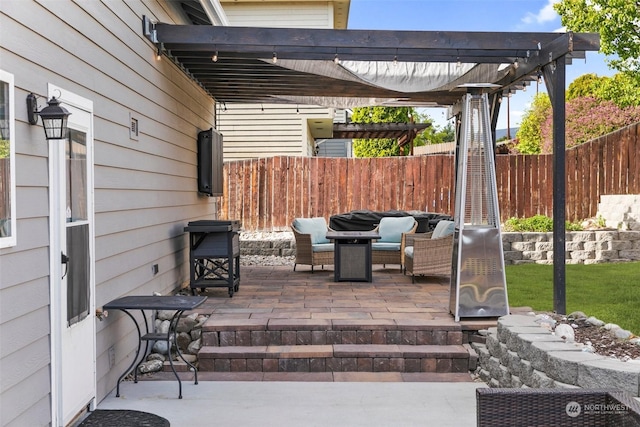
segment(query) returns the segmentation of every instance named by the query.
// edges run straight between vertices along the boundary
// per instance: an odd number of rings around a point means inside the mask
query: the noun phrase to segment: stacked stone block
[[[486,343],[470,343],[478,355],[478,368],[477,372],[481,379],[492,387],[569,388],[598,388],[623,390],[636,397],[640,396],[640,363],[624,362],[584,351],[576,344],[567,343],[536,322],[534,316],[518,315],[510,315],[499,318],[497,327],[484,331]]]
[[[636,261],[640,260],[640,231],[596,230],[590,231],[566,232],[566,264],[594,264],[598,263]],[[523,264],[528,263],[553,264],[553,233],[532,233],[504,232],[502,235],[505,264]]]

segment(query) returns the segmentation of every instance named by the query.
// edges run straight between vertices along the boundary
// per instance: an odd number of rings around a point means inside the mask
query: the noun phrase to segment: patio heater
[[[508,314],[508,306],[497,194],[494,151],[490,122],[488,96],[482,91],[487,85],[467,85],[468,93],[463,97],[461,131],[458,148],[456,154],[455,231],[453,249],[450,301],[450,309],[456,320],[469,317],[496,317]]]

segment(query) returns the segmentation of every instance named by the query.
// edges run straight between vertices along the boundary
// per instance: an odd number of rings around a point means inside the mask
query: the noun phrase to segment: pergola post
[[[544,68],[545,81],[549,82],[548,87],[553,113],[553,153],[552,157],[553,171],[553,296],[553,308],[556,313],[566,314],[566,229],[565,225],[566,215],[566,178],[565,151],[566,147],[565,140],[565,96],[566,74],[566,60],[564,55]]]

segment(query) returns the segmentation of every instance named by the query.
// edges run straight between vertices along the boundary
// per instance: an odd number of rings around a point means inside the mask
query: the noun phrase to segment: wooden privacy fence
[[[414,157],[361,158],[277,157],[227,162],[224,166],[224,194],[219,205],[218,218],[240,220],[245,230],[286,230],[295,217],[323,216],[328,219],[331,215],[365,209],[375,211],[400,210],[416,210],[454,215],[454,158],[451,154]],[[567,192],[566,207],[566,219],[577,220],[596,216],[600,194],[640,194],[640,137],[640,124],[637,124],[566,151]],[[503,221],[510,217],[528,217],[538,214],[552,216],[553,180],[552,155],[498,155],[496,159],[496,176],[501,217]]]

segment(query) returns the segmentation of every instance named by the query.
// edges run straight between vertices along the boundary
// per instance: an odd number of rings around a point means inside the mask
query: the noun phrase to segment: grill
[[[193,295],[197,294],[197,288],[204,292],[206,287],[224,287],[228,288],[229,297],[239,290],[240,274],[240,249],[239,238],[240,222],[235,220],[226,221],[220,220],[201,220],[191,222],[184,228],[184,232],[189,232],[190,254],[190,287]]]

